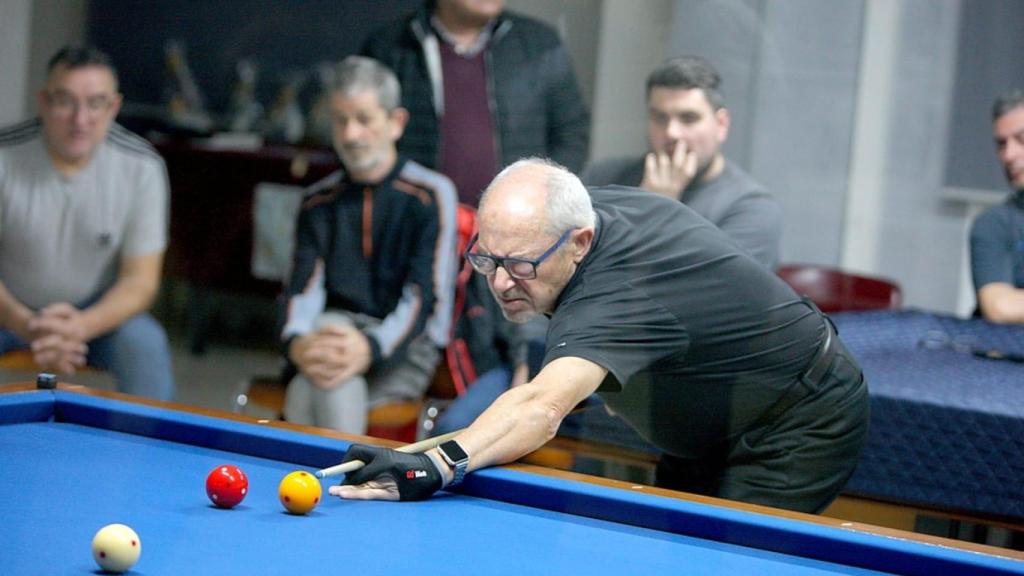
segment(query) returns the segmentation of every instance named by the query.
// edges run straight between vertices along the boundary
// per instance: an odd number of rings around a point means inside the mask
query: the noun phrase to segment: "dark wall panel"
[[[256,60],[259,67],[258,100],[268,105],[285,80],[295,71],[311,73],[318,62],[339,59],[357,52],[368,35],[377,27],[400,18],[420,5],[420,0],[185,0],[93,0],[89,5],[87,27],[88,40],[110,54],[120,72],[122,91],[131,103],[162,104],[167,88],[164,47],[170,39],[184,42],[193,73],[210,109],[219,112],[226,107],[234,81],[236,63],[244,57]]]

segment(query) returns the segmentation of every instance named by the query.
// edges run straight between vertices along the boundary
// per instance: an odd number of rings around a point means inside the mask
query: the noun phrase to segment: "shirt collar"
[[[441,40],[453,47],[454,51],[461,56],[468,58],[472,58],[476,56],[485,49],[493,34],[497,20],[497,18],[493,18],[486,24],[474,43],[467,47],[460,47],[451,34],[443,25],[436,15],[432,15],[430,21],[432,26]]]

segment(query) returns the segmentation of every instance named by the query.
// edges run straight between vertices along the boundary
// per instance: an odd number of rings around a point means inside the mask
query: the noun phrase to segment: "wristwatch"
[[[454,470],[454,479],[447,487],[453,487],[461,483],[466,473],[469,461],[469,456],[455,440],[450,440],[443,443],[438,446],[438,451],[447,464]]]

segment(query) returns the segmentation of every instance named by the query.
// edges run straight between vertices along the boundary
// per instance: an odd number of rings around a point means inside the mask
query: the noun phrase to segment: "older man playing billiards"
[[[540,313],[551,317],[543,368],[532,381],[502,394],[467,430],[423,455],[356,445],[345,458],[367,463],[330,492],[344,498],[421,499],[460,480],[465,472],[516,460],[552,439],[565,415],[594,392],[664,453],[656,474],[659,486],[807,512],[822,511],[840,491],[855,468],[868,430],[868,396],[864,377],[826,317],[684,204],[651,193],[620,187],[585,189],[578,178],[561,167],[537,158],[512,164],[495,178],[481,200],[479,237],[467,256],[477,272],[487,275],[492,293],[509,319],[520,322]]]

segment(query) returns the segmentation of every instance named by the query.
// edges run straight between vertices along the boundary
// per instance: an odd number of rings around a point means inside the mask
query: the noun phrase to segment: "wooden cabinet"
[[[251,271],[254,230],[254,191],[260,182],[306,186],[337,170],[337,159],[332,150],[272,146],[251,150],[225,150],[179,142],[161,142],[154,144],[166,160],[171,185],[170,238],[164,273],[175,280],[185,281],[190,293],[188,319],[193,351],[200,352],[204,349],[212,290],[233,294],[253,294],[272,297],[280,293],[281,283],[255,278]]]

